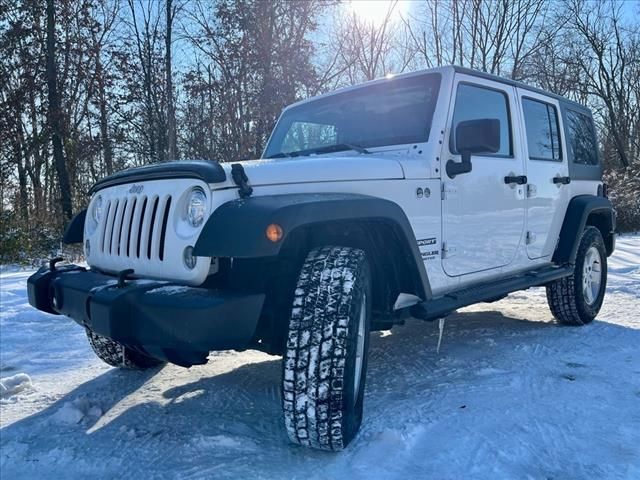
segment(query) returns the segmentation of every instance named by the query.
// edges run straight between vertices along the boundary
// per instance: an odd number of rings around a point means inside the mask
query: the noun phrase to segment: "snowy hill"
[[[107,367],[93,356],[82,329],[68,319],[38,312],[27,304],[25,284],[30,272],[1,273],[0,352],[0,425],[0,471],[2,478],[363,478],[488,478],[572,479],[577,478],[640,479],[640,236],[620,237],[614,256],[609,259],[609,285],[602,312],[593,324],[579,329],[554,325],[541,288],[513,294],[500,302],[469,307],[448,318],[440,355],[436,353],[437,325],[413,320],[391,331],[373,334],[362,432],[346,451],[333,455],[288,445],[280,414],[280,359],[254,352],[212,354],[210,364],[187,369],[171,366],[145,373],[120,371]]]

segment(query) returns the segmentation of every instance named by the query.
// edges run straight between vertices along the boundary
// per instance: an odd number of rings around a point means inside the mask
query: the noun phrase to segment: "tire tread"
[[[597,314],[600,308],[606,285],[606,256],[602,236],[597,228],[589,226],[583,231],[576,257],[576,265],[572,275],[554,281],[546,286],[546,294],[549,307],[553,315],[560,324],[574,326],[580,326],[591,322]],[[602,290],[593,308],[586,307],[582,298],[582,291],[578,283],[577,274],[578,270],[582,268],[582,264],[587,251],[592,245],[599,245],[602,262]]]
[[[165,363],[162,361],[137,352],[115,341],[101,335],[97,334],[90,329],[86,329],[87,338],[95,354],[103,361],[111,366],[123,369],[139,370],[151,368]]]
[[[295,443],[325,450],[341,450],[349,440],[343,433],[343,403],[345,367],[347,358],[348,327],[351,316],[352,297],[359,286],[356,280],[364,262],[365,256],[362,250],[344,247],[321,247],[310,252],[301,270],[295,291],[283,366],[283,409],[288,436]]]

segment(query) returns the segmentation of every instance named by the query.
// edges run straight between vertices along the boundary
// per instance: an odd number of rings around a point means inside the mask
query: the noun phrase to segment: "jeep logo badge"
[[[144,187],[143,185],[138,185],[134,184],[129,190],[129,193],[132,194],[137,194],[142,192]]]

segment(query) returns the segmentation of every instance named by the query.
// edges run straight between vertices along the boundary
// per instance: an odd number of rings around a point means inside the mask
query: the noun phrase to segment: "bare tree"
[[[521,78],[523,65],[536,51],[544,45],[541,39],[551,3],[541,0],[435,0],[425,3],[422,11],[406,19],[405,23],[408,33],[408,37],[416,53],[427,67],[431,67],[448,64],[456,64],[500,75],[507,75],[513,78]]]
[[[394,14],[398,5],[398,1],[390,2],[384,17],[377,23],[360,18],[354,11],[345,16],[343,12],[337,12],[334,21],[336,25],[330,48],[337,53],[337,61],[348,85],[381,77],[388,73],[400,73],[404,71],[409,63],[410,57],[398,54],[402,44],[398,39],[400,20],[395,18]]]
[[[63,143],[61,99],[58,89],[56,58],[56,29],[54,0],[47,0],[46,4],[47,24],[46,57],[46,72],[48,91],[48,119],[53,150],[53,156],[58,178],[63,213],[69,221],[72,217],[73,213],[71,189],[64,152]]]
[[[605,118],[607,130],[614,143],[620,164],[624,167],[631,165],[630,150],[635,146],[637,152],[637,140],[631,137],[632,126],[638,122],[638,100],[637,96],[638,84],[638,52],[640,48],[640,31],[637,24],[632,27],[624,26],[622,18],[622,5],[606,0],[587,3],[580,0],[574,0],[569,7],[569,15],[573,28],[579,35],[579,47],[575,49],[571,61],[580,67],[585,87],[590,94],[597,96],[606,108]],[[576,50],[586,48],[590,55],[582,55]]]
[[[204,117],[183,119],[191,126],[190,130],[210,131],[213,135],[213,149],[217,158],[228,160],[256,157],[260,155],[270,132],[282,108],[297,99],[299,95],[313,89],[318,83],[318,76],[311,60],[313,45],[308,36],[316,27],[315,19],[325,3],[321,1],[291,2],[280,0],[271,2],[227,0],[218,2],[214,10],[208,0],[191,3],[185,23],[185,36],[198,55],[198,64],[187,72],[186,88],[189,98],[186,103],[189,112],[199,111]],[[190,146],[200,145],[210,150],[206,143],[190,138]]]
[[[127,22],[133,34],[133,41],[139,67],[142,71],[142,77],[141,92],[143,100],[144,124],[139,130],[145,138],[146,150],[143,154],[145,160],[161,161],[166,159],[166,147],[167,141],[164,102],[166,97],[163,93],[164,82],[160,81],[162,69],[159,48],[162,34],[160,25],[162,16],[158,5],[152,0],[147,0],[146,4],[143,0],[128,0],[130,16]],[[136,83],[135,73],[131,78]]]
[[[178,159],[176,133],[176,124],[172,65],[172,39],[173,23],[177,13],[178,7],[173,4],[173,0],[166,0],[166,16],[165,39],[165,63],[166,85],[167,124],[168,159]]]
[[[107,78],[108,74],[105,70],[103,62],[103,58],[105,46],[108,40],[108,36],[115,27],[118,16],[120,6],[118,1],[100,0],[96,6],[98,11],[94,13],[96,19],[100,24],[100,28],[95,28],[91,30],[91,49],[95,59],[95,73],[94,78],[96,95],[99,112],[99,124],[101,145],[103,154],[103,160],[106,174],[109,175],[114,172],[113,151],[109,121],[109,109],[107,91]]]

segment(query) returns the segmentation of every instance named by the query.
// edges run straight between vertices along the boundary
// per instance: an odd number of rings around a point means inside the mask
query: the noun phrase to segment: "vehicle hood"
[[[219,162],[207,160],[184,160],[180,161],[165,161],[138,167],[129,168],[115,173],[104,178],[95,183],[88,192],[92,194],[99,190],[117,185],[156,180],[176,178],[196,178],[210,184],[215,183],[223,183],[227,180],[227,176],[226,172]]]
[[[399,162],[393,158],[363,154],[365,155],[339,156],[317,156],[275,159],[269,159],[234,162],[242,164],[251,186],[260,186],[284,184],[369,180],[396,179],[404,178],[403,170]],[[235,186],[232,180],[231,171],[231,163],[223,163],[222,166],[226,172],[227,180],[225,186]]]

